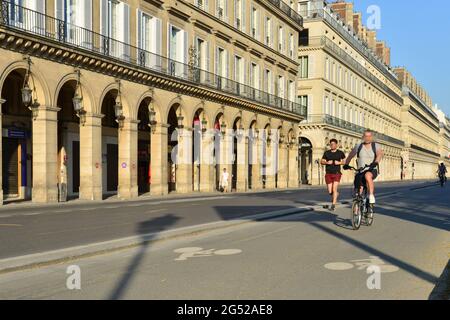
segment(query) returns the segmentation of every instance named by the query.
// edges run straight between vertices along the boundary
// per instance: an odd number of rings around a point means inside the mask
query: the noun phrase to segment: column
[[[33,122],[32,128],[33,132],[33,137],[32,141],[33,147],[33,178],[32,201],[38,203],[53,203],[58,201],[57,174],[57,113],[60,108],[53,107],[39,106],[38,116]]]
[[[79,198],[83,200],[102,200],[103,195],[102,192],[102,130],[101,123],[102,115],[92,114],[87,114],[85,124],[80,126],[80,181]]]
[[[252,190],[261,190],[263,186],[262,181],[262,143],[259,138],[254,138],[252,145]]]
[[[176,185],[176,189],[177,193],[190,193],[193,191],[192,170],[193,161],[192,148],[192,129],[188,128],[179,130],[178,142],[177,149],[178,147],[177,168]]]
[[[275,189],[275,181],[276,161],[275,156],[276,158],[275,148],[277,148],[277,144],[272,140],[270,141],[271,142],[266,144],[266,181],[265,188],[268,189]]]
[[[123,128],[119,129],[118,140],[119,147],[118,163],[119,161],[118,188],[118,198],[125,200],[133,199],[138,197],[137,172],[138,161],[137,157],[138,149],[138,142],[137,129],[138,121],[127,119],[124,121]]]
[[[289,172],[288,188],[298,188],[299,186],[299,176],[298,155],[298,148],[299,148],[298,144],[294,144],[294,145],[289,147],[287,151],[288,152]]]
[[[221,137],[222,141],[221,146],[222,149],[220,153],[220,178],[222,175],[223,170],[225,167],[229,175],[228,182],[228,192],[232,192],[232,163],[234,154],[233,149],[234,151],[234,135],[233,130],[227,130],[227,132]]]
[[[151,195],[157,196],[168,195],[168,125],[164,124],[158,124],[153,127],[151,142],[151,182],[150,191]]]
[[[201,149],[200,175],[200,192],[204,192],[208,193],[210,192],[214,192],[215,188],[214,165],[213,151],[214,151],[214,130],[208,130],[202,134]]]
[[[324,174],[325,176],[324,166],[320,165],[320,161],[322,157],[324,152],[324,148],[314,148],[312,152],[312,175],[310,179],[312,183],[312,185],[321,185],[325,184],[325,179]]]
[[[246,192],[248,189],[248,137],[244,134],[238,137],[237,144],[237,181],[236,186],[237,192]]]
[[[288,184],[288,171],[287,173],[288,167],[287,169],[288,161],[288,152],[287,147],[285,143],[280,143],[279,146],[279,152],[278,173],[278,181],[277,186],[279,189],[283,189],[287,188]]]
[[[0,98],[0,134],[1,139],[3,139],[2,134],[2,107],[6,100]],[[3,167],[2,160],[3,155],[2,150],[2,143],[0,143],[0,182],[4,181],[3,180],[3,173],[2,175]],[[2,183],[0,183],[0,205],[3,205],[3,194]]]

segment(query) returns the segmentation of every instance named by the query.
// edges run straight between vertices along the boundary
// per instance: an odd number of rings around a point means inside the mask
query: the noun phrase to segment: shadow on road
[[[116,300],[121,299],[124,295],[142,261],[145,256],[145,253],[150,246],[157,233],[155,233],[155,225],[158,233],[168,229],[177,222],[180,218],[171,214],[169,214],[164,216],[149,220],[139,223],[136,230],[138,234],[142,236],[142,242],[137,253],[133,258],[127,267],[125,272],[112,291],[109,296],[109,299]],[[147,235],[151,232],[151,235]]]
[[[320,211],[306,211],[293,215],[289,213],[281,220],[284,222],[289,221],[307,224],[322,232],[332,236],[352,246],[379,258],[423,280],[433,284],[437,284],[438,278],[432,274],[373,247],[351,236],[357,234],[349,231],[352,229],[350,221],[331,213]],[[142,243],[138,251],[127,267],[125,272],[117,282],[108,299],[119,299],[123,298],[134,276],[141,264],[150,245],[158,233],[169,229],[177,223],[181,218],[173,214],[169,214],[139,223],[136,228],[136,233],[142,236]],[[419,195],[405,203],[398,201],[388,205],[394,210],[381,207],[377,208],[377,214],[388,216],[407,221],[422,224],[444,230],[449,230],[449,216],[444,214],[425,210],[430,204],[425,201],[426,195]],[[299,209],[297,205],[254,206],[244,205],[240,206],[226,205],[212,207],[221,221],[237,220],[260,221],[265,219],[256,219],[249,216],[263,213],[294,209]],[[435,201],[430,205],[437,210],[448,210],[449,204],[448,198],[444,197]],[[256,193],[253,197],[260,197],[271,198],[279,200],[284,198],[292,200],[292,195],[284,194],[265,194],[258,195]],[[317,204],[317,200],[313,201],[299,199],[292,202],[312,205]],[[335,230],[327,225],[338,226],[341,231]],[[408,205],[415,209],[406,209]],[[274,223],[278,220],[270,220]]]

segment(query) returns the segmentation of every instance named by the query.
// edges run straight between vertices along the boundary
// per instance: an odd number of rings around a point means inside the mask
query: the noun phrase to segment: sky
[[[381,29],[377,31],[377,39],[386,41],[391,50],[391,66],[405,66],[432,97],[433,103],[437,103],[441,109],[450,115],[450,1],[446,0],[353,0],[355,11],[363,12],[363,23],[367,26],[367,10],[370,5],[377,5],[381,10]]]

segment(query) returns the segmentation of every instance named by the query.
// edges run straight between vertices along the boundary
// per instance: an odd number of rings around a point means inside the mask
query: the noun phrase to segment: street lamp
[[[32,116],[35,121],[38,116],[39,108],[40,104],[37,102],[37,98],[33,99],[33,90],[35,93],[35,89],[34,80],[31,73],[31,61],[30,57],[26,57],[27,62],[28,66],[24,80],[24,82],[23,86],[21,90],[21,95],[22,101],[25,107],[26,107],[32,112]],[[30,79],[30,77],[33,84],[33,89],[31,89],[29,83]]]
[[[82,88],[81,84],[80,79],[81,74],[79,68],[75,71],[77,75],[77,83],[74,96],[72,99],[74,110],[77,116],[80,120],[80,124],[84,126],[86,119],[85,114],[86,116],[86,111],[84,110],[83,101],[83,97]]]
[[[182,115],[181,111],[181,107],[179,107],[179,113],[177,117],[178,130],[179,129],[183,129],[184,127],[183,120],[184,122],[184,117]]]
[[[226,131],[227,126],[224,120],[223,119],[220,125],[220,126],[222,137],[223,138],[225,137]]]
[[[125,118],[123,114],[123,108],[121,96],[121,84],[120,80],[117,80],[118,86],[118,92],[115,102],[114,108],[116,121],[118,124],[120,129],[123,128]]]
[[[203,111],[203,115],[201,123],[202,123],[202,133],[206,133],[207,129],[207,125],[208,123],[205,117],[205,115]]]
[[[149,104],[148,108],[149,110],[149,124],[148,124],[151,129],[152,133],[154,133],[156,129],[156,123],[157,125],[156,116],[156,112],[154,109],[152,101]]]

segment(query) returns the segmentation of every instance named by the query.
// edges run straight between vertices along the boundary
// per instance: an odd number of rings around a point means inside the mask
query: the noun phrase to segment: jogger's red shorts
[[[336,182],[339,183],[341,182],[342,174],[326,174],[325,178],[326,184],[331,184]]]

